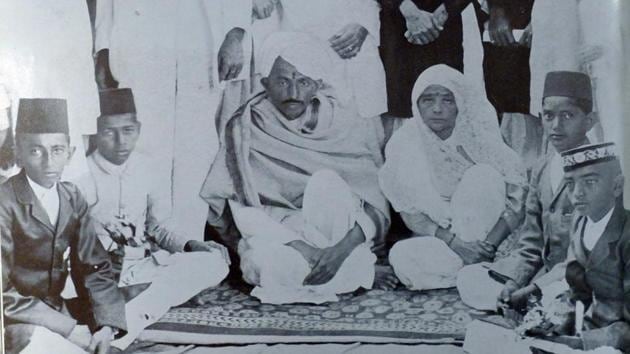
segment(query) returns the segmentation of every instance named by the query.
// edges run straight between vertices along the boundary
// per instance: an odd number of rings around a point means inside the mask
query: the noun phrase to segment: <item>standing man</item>
[[[137,107],[145,124],[138,145],[139,149],[152,152],[163,161],[164,168],[171,171],[174,213],[184,232],[191,234],[200,234],[204,224],[206,205],[198,198],[198,188],[210,166],[211,158],[218,149],[213,117],[219,97],[216,88],[220,81],[249,76],[244,60],[251,46],[248,40],[248,30],[251,23],[252,9],[251,0],[199,0],[183,1],[161,0],[97,0],[95,22],[96,75],[100,88],[129,87],[134,90]]]
[[[15,128],[18,99],[23,98],[46,97],[62,97],[68,101],[70,131],[72,140],[83,151],[83,134],[95,134],[96,128],[93,118],[99,112],[97,87],[94,81],[94,77],[90,20],[86,1],[66,0],[51,1],[33,0],[8,0],[0,2],[0,84],[6,89],[10,99],[13,124]],[[84,154],[76,154],[65,171],[64,178],[77,177],[86,172],[87,168]]]

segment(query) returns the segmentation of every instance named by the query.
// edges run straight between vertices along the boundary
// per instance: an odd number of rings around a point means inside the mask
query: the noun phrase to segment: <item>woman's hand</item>
[[[345,26],[329,39],[332,49],[343,59],[349,59],[355,56],[359,53],[368,33],[367,29],[356,23],[352,23]]]
[[[493,261],[495,254],[484,248],[481,241],[466,242],[457,237],[456,236],[450,244],[450,248],[463,260],[465,265],[478,263],[486,261]]]

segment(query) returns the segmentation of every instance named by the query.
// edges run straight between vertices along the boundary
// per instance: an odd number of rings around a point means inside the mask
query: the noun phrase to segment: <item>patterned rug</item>
[[[340,301],[321,305],[279,305],[261,304],[257,299],[225,286],[206,290],[183,306],[171,310],[158,322],[143,332],[140,339],[160,343],[185,343],[203,345],[220,344],[272,343],[356,342],[379,343],[463,343],[465,326],[474,319],[482,317],[486,314],[471,309],[462,303],[455,288],[422,292],[399,289],[394,291],[371,290],[357,295],[342,295]]]

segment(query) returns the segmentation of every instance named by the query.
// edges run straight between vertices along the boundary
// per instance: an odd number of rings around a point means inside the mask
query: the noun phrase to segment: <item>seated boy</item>
[[[60,353],[85,353],[85,351],[106,353],[113,335],[122,335],[126,329],[123,298],[116,285],[108,255],[96,238],[88,214],[88,206],[79,191],[73,184],[59,180],[74,151],[70,145],[66,101],[61,99],[22,99],[19,103],[16,130],[16,157],[22,171],[0,186],[0,232],[2,239],[2,289],[5,332],[5,349],[7,353],[47,353],[53,351]],[[91,319],[85,319],[92,326],[80,325],[70,313],[61,293],[69,273],[79,289],[88,290],[80,293],[90,305]]]
[[[119,287],[150,282],[150,286],[126,305],[129,333],[111,344],[124,350],[145,327],[158,320],[171,307],[183,303],[204,289],[218,285],[226,275],[228,270],[226,250],[218,244],[187,239],[175,233],[168,224],[171,211],[169,171],[165,171],[160,165],[134,148],[142,127],[137,118],[133,95],[131,89],[113,89],[100,92],[101,114],[97,121],[96,150],[88,156],[89,175],[83,177],[77,182],[91,207],[90,214],[101,227],[97,229],[99,238],[107,250],[111,253],[114,264],[120,272]]]
[[[624,179],[619,161],[616,155],[614,143],[605,143],[586,146],[570,150],[562,154],[566,184],[578,217],[573,225],[566,278],[571,287],[571,293],[590,305],[589,316],[585,318],[584,328],[574,328],[582,334],[576,337],[560,336],[550,338],[550,340],[566,344],[574,348],[589,350],[604,346],[614,347],[624,352],[630,351],[630,212],[623,207],[623,194]],[[583,314],[576,314],[575,319],[581,318]],[[560,326],[567,329],[572,326]]]
[[[590,78],[585,74],[574,72],[549,72],[546,77],[544,91],[542,121],[544,132],[555,150],[543,158],[533,169],[525,207],[526,211],[525,221],[521,228],[517,248],[507,257],[489,266],[485,264],[478,264],[465,267],[460,271],[458,279],[458,289],[463,300],[467,305],[482,310],[495,310],[497,305],[504,308],[520,308],[525,302],[531,293],[540,293],[541,288],[564,278],[564,269],[562,265],[565,260],[569,243],[569,234],[573,211],[566,185],[562,178],[563,174],[560,156],[561,152],[588,143],[586,135],[593,125],[592,108],[592,92]]]

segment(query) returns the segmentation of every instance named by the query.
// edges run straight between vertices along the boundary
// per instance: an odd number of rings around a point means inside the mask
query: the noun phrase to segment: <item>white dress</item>
[[[12,118],[15,122],[19,98],[66,98],[68,105],[69,122],[72,145],[77,146],[77,152],[64,173],[64,179],[69,179],[87,172],[81,135],[96,133],[96,118],[99,113],[98,93],[94,75],[91,29],[88,9],[85,1],[67,0],[5,0],[0,3],[0,78],[9,95],[12,108]]]

